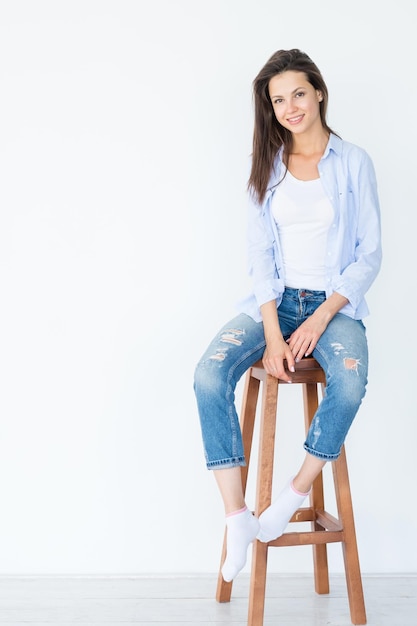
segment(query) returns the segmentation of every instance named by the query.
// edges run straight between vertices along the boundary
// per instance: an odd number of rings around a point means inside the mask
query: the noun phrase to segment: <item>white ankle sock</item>
[[[256,538],[263,542],[268,542],[273,540],[282,535],[291,518],[294,513],[301,505],[308,494],[299,492],[294,488],[292,481],[281,491],[277,498],[259,517],[260,526],[260,530]]]
[[[250,544],[255,538],[259,530],[259,522],[246,507],[226,516],[227,536],[227,547],[226,558],[221,571],[223,577],[226,582],[230,582],[239,573],[246,563],[247,557],[247,551]]]

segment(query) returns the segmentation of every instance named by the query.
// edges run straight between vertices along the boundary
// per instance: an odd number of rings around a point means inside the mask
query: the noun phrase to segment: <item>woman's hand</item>
[[[267,373],[286,382],[290,383],[292,382],[287,370],[295,371],[294,366],[294,356],[289,346],[282,337],[278,337],[268,340],[262,360],[264,368]],[[287,369],[284,366],[284,361],[287,361]]]
[[[320,305],[312,315],[308,318],[295,330],[287,341],[296,363],[306,356],[311,355],[316,346],[319,339],[325,330],[330,321],[336,313],[349,301],[335,291],[325,302]]]
[[[300,361],[303,357],[311,355],[320,337],[327,327],[327,322],[323,316],[316,315],[317,311],[313,315],[306,320],[295,330],[287,341],[296,363]]]

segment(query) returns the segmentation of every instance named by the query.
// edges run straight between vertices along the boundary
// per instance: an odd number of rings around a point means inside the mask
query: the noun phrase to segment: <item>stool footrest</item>
[[[343,530],[343,526],[339,520],[328,512],[323,510],[315,510],[311,507],[299,508],[296,512],[295,512],[290,520],[291,523],[306,522],[314,522],[318,524],[326,530],[333,531],[339,531]]]
[[[268,547],[296,546],[297,545],[315,545],[340,542],[343,542],[343,531],[332,531],[324,530],[320,531],[316,530],[314,531],[310,531],[300,532],[300,531],[284,533],[279,538],[268,543]]]

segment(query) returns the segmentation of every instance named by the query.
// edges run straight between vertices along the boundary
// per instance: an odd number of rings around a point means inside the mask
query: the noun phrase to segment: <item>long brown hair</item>
[[[248,188],[260,204],[264,199],[271,174],[275,157],[279,149],[283,146],[283,160],[287,166],[292,147],[292,134],[278,122],[275,116],[269,93],[269,81],[275,76],[288,70],[303,72],[313,87],[321,92],[320,115],[323,128],[329,133],[334,133],[326,122],[326,116],[328,100],[328,90],[320,71],[307,54],[297,49],[281,50],[274,53],[257,75],[253,82],[254,111],[255,117],[254,124],[252,162],[251,173],[248,182]]]

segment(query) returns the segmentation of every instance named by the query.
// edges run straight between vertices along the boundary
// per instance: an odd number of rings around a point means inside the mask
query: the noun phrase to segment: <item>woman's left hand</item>
[[[307,356],[311,355],[320,337],[323,333],[331,320],[348,302],[347,298],[336,292],[333,292],[326,301],[319,306],[312,315],[305,320],[292,334],[287,342],[292,352],[296,362]]]
[[[288,344],[292,352],[296,362],[302,359],[303,357],[311,355],[320,337],[326,328],[327,322],[319,315],[314,314],[303,322],[300,327],[295,330],[287,341]]]

